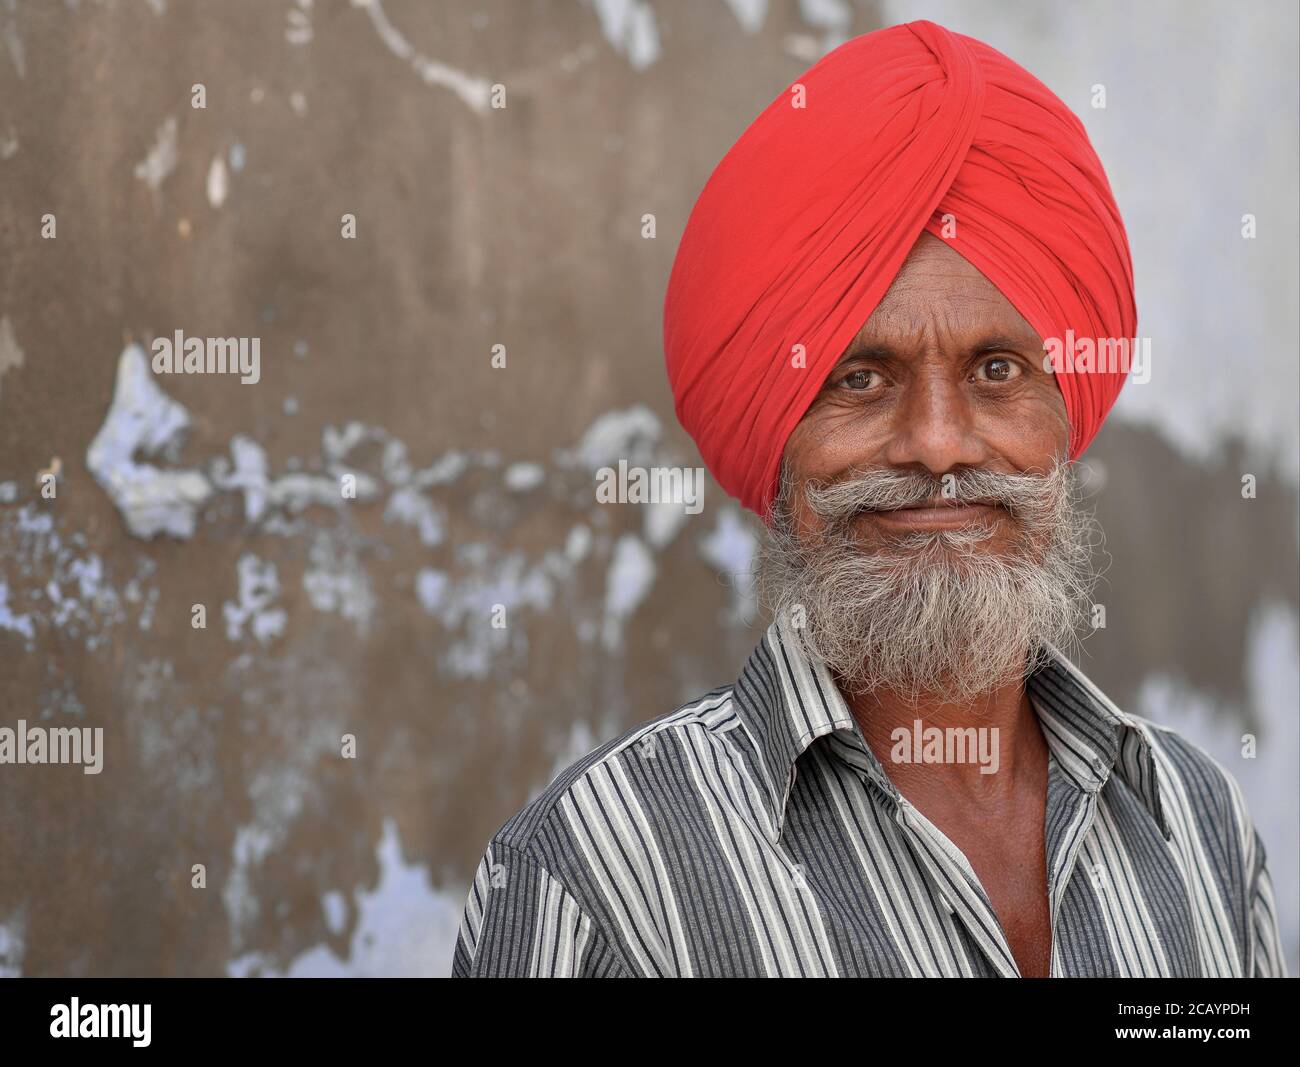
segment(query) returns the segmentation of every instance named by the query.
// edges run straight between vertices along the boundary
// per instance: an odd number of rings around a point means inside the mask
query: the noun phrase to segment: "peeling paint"
[[[286,13],[286,20],[285,39],[289,44],[297,46],[305,45],[313,39],[314,33],[309,14],[311,7],[311,0],[298,0],[297,6],[289,9]]]
[[[230,962],[227,974],[235,978],[257,973],[265,977],[447,977],[468,887],[441,890],[432,886],[426,866],[405,862],[398,828],[393,818],[385,818],[375,855],[381,875],[374,891],[356,893],[356,921],[345,960],[323,944],[297,955],[284,971],[274,969],[263,954],[253,953]],[[346,900],[341,893],[326,893],[320,902],[330,932],[341,932],[346,915]]]
[[[215,209],[219,209],[224,203],[228,195],[229,185],[225,161],[221,155],[217,155],[211,162],[206,179],[206,195],[211,206]]]
[[[6,581],[0,580],[0,627],[23,635],[30,640],[34,638],[35,632],[31,614],[15,614],[9,602],[9,589]]]
[[[561,464],[575,464],[592,471],[604,466],[616,464],[619,459],[626,459],[629,465],[647,465],[655,458],[662,430],[660,420],[649,408],[642,405],[635,405],[629,408],[607,412],[596,418],[584,434],[576,448],[571,451],[561,451],[557,457]]]
[[[283,609],[272,607],[280,592],[277,571],[274,564],[259,559],[253,553],[245,553],[239,558],[237,566],[238,591],[236,600],[226,602],[223,607],[227,636],[232,642],[242,639],[246,625],[251,635],[264,646],[274,638],[283,636],[287,616]]]
[[[116,374],[114,394],[104,423],[88,448],[86,458],[88,469],[122,514],[133,536],[149,539],[161,533],[182,539],[193,535],[197,511],[214,490],[201,472],[183,469],[163,469],[135,460],[137,452],[151,457],[174,445],[189,426],[188,412],[155,384],[143,348],[132,343],[121,353]]]
[[[607,573],[602,642],[611,651],[621,647],[624,625],[648,593],[654,581],[657,569],[653,558],[639,538],[631,534],[625,534],[619,539]]]
[[[768,0],[726,0],[727,5],[742,28],[746,33],[752,34],[760,31],[765,21],[768,8]]]
[[[26,65],[25,46],[18,31],[16,18],[17,8],[16,0],[5,0],[5,7],[7,11],[3,22],[0,26],[0,36],[3,40],[7,52],[19,78],[24,78],[26,73]]]
[[[446,520],[444,510],[432,502],[413,486],[406,486],[398,489],[390,496],[384,515],[385,521],[401,523],[416,528],[422,543],[427,547],[433,547],[444,541]]]
[[[759,544],[754,531],[735,507],[728,505],[720,510],[714,529],[699,540],[700,554],[725,577],[732,590],[731,623],[750,624],[756,615],[757,605],[756,590],[754,586],[754,570]]]
[[[540,486],[545,481],[545,470],[540,464],[528,462],[519,462],[510,465],[505,471],[503,477],[506,488],[513,492],[527,492]]]
[[[376,603],[369,578],[354,552],[338,544],[328,533],[317,531],[313,536],[309,554],[311,564],[303,574],[302,586],[312,605],[318,611],[336,614],[354,623],[362,636],[369,630]]]
[[[174,171],[178,161],[177,137],[178,123],[174,117],[168,116],[157,129],[154,142],[143,161],[137,164],[133,173],[148,186],[155,199],[155,205],[163,181]]]
[[[19,911],[10,915],[4,922],[0,922],[0,978],[21,977],[26,947],[26,925],[23,913]]]
[[[14,335],[11,322],[7,316],[0,316],[0,399],[3,399],[3,377],[11,369],[15,370],[22,367],[24,362],[24,352],[18,345]]]
[[[491,84],[485,79],[473,76],[418,53],[387,17],[380,0],[352,0],[352,5],[365,11],[383,43],[396,56],[409,64],[426,84],[447,88],[473,109],[480,112],[486,111],[490,102]]]
[[[603,36],[620,56],[625,57],[633,70],[640,71],[654,63],[661,55],[659,32],[653,9],[645,0],[591,0],[597,14]]]
[[[87,650],[94,651],[105,642],[107,629],[127,623],[133,613],[146,628],[157,600],[157,590],[144,585],[156,567],[147,557],[137,557],[135,571],[126,584],[136,592],[130,601],[116,588],[100,555],[87,550],[85,535],[75,532],[65,539],[57,532],[53,515],[34,504],[24,504],[16,508],[0,510],[0,540],[15,563],[16,585],[0,578],[0,627],[26,637],[29,651],[43,632],[58,631],[64,638],[80,640]]]

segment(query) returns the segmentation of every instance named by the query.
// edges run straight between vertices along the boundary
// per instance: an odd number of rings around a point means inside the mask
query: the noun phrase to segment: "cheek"
[[[981,432],[987,443],[1014,468],[1019,470],[1046,469],[1057,456],[1065,456],[1069,442],[1069,422],[1062,395],[1054,382],[1048,381],[1011,405],[987,411],[981,422]]]
[[[862,417],[862,413],[853,408],[824,404],[808,412],[795,428],[787,442],[784,454],[791,471],[802,480],[810,478],[833,478],[850,467],[868,465],[881,444],[878,431],[873,432],[871,421]]]

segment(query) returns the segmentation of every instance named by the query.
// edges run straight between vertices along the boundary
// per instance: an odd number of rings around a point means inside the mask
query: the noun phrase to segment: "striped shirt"
[[[774,622],[734,683],[624,733],[571,766],[495,833],[475,873],[455,947],[452,976],[1019,976],[999,919],[966,857],[896,789],[863,736],[826,668],[806,657],[798,633]],[[1171,730],[1121,711],[1058,651],[1049,648],[1027,673],[1026,688],[1049,748],[1045,828],[1053,976],[1285,976],[1285,968],[1265,854],[1236,782],[1219,764]]]

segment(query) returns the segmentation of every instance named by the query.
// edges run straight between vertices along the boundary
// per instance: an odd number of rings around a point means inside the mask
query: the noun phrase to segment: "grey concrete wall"
[[[673,418],[659,349],[663,287],[686,215],[713,165],[755,113],[824,50],[893,16],[871,5],[750,0],[444,3],[281,1],[0,2],[0,724],[103,728],[103,772],[89,776],[70,766],[0,766],[0,972],[36,975],[445,974],[469,874],[488,836],[562,766],[609,737],[733,676],[761,628],[742,576],[756,544],[757,527],[710,483],[702,512],[594,503],[593,470],[608,463],[699,463]],[[1225,430],[1199,455],[1171,425],[1136,410],[1111,422],[1090,457],[1106,485],[1098,500],[1111,554],[1107,629],[1089,640],[1087,670],[1121,702],[1201,733],[1241,779],[1280,858],[1279,895],[1295,944],[1297,493],[1288,440]],[[260,379],[150,373],[149,345],[176,332],[260,338]],[[1294,226],[1262,190],[1257,211],[1276,220],[1251,261],[1219,266],[1295,293]],[[1249,370],[1295,348],[1295,331],[1239,358],[1246,404],[1275,413],[1277,382]],[[1236,740],[1245,729],[1260,733],[1260,759],[1242,761]],[[1294,131],[1271,166],[1294,177]],[[1116,186],[1121,205],[1142,201],[1138,179]],[[1259,497],[1241,502],[1242,471],[1258,474]],[[356,216],[356,239],[341,237],[342,215]],[[1041,75],[1048,56],[1017,55]],[[1133,107],[1132,123],[1168,121]]]

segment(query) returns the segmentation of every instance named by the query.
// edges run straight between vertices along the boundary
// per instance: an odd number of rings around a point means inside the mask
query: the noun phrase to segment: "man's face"
[[[995,286],[942,240],[923,234],[888,292],[839,362],[788,441],[784,455],[788,474],[797,483],[830,484],[857,471],[881,469],[928,475],[937,481],[973,469],[1008,474],[1047,473],[1067,449],[1069,428],[1063,398],[1051,374],[1042,369],[1043,340]],[[1006,550],[1012,519],[1005,507],[996,505],[955,506],[951,494],[933,501],[941,506],[868,511],[854,523],[857,534],[880,546],[907,534],[956,529],[978,522],[995,530],[985,544],[989,550]],[[799,530],[824,524],[800,493],[793,502],[793,518]]]
[[[804,628],[805,643],[851,691],[887,689],[915,699],[970,700],[1017,677],[1034,648],[1071,639],[1088,585],[1090,521],[1073,507],[1067,414],[1058,386],[1042,365],[1042,339],[992,284],[942,241],[926,235],[918,242],[888,293],[838,364],[787,443],[770,534],[760,566],[760,587],[769,608]]]

